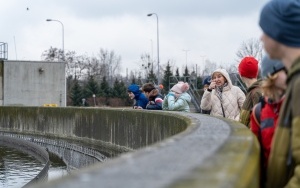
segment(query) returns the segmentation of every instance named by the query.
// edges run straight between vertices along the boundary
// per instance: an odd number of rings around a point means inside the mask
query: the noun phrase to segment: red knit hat
[[[240,76],[250,78],[257,78],[258,74],[258,61],[253,57],[244,57],[241,61],[238,67],[238,69]]]

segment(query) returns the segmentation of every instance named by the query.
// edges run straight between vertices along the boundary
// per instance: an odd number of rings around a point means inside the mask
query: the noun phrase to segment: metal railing
[[[190,87],[190,88],[187,92],[191,97],[191,102],[195,108],[197,112],[201,112],[200,105],[201,100],[200,102],[201,97],[199,93],[197,91],[197,87],[195,87],[195,85],[192,80],[191,80],[189,76],[186,76],[182,77],[184,82],[185,82],[189,83]],[[177,77],[175,76],[170,76],[169,83],[169,91],[171,87],[171,86],[175,85],[179,81]],[[171,80],[173,80],[176,82],[171,82]]]
[[[8,47],[7,43],[1,42],[0,43],[0,60],[7,60],[8,58]]]

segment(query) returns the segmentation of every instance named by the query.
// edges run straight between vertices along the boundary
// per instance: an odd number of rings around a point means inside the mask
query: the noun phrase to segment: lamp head
[[[147,14],[147,16],[152,16],[153,14],[154,13],[151,13]]]
[[[52,21],[52,19],[46,19],[46,21]]]

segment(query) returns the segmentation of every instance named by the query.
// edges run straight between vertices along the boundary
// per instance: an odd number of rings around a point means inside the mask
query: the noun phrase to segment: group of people
[[[180,81],[172,87],[169,93],[163,98],[158,89],[151,83],[147,83],[143,85],[141,89],[140,89],[138,85],[134,84],[130,85],[128,88],[128,93],[129,97],[135,101],[133,107],[135,109],[159,110],[177,111],[190,112],[189,104],[191,101],[191,97],[187,92],[189,89],[189,84],[185,82]]]
[[[241,79],[248,89],[245,93],[238,87],[233,85],[228,72],[224,69],[217,69],[208,77],[204,81],[204,92],[201,101],[200,107],[203,113],[226,118],[238,121],[247,127],[256,135],[261,147],[261,158],[260,187],[274,188],[281,187],[300,187],[300,100],[298,96],[300,93],[300,0],[271,0],[263,8],[260,15],[259,24],[263,32],[261,39],[267,54],[262,60],[261,65],[259,70],[258,61],[253,57],[245,57],[239,62],[238,71]],[[189,88],[188,84],[183,82],[179,82],[171,88],[170,92],[163,98],[153,84],[145,84],[140,92],[138,85],[132,85],[128,87],[129,96],[137,101],[133,108],[139,109],[160,110],[172,110],[190,112],[188,103],[192,100],[187,92]],[[262,75],[258,80],[259,71]]]

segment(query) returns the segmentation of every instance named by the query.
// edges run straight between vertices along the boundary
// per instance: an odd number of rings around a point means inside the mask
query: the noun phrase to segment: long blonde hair
[[[269,75],[267,78],[262,81],[261,86],[262,91],[264,96],[265,96],[271,99],[276,101],[280,99],[281,97],[281,93],[278,92],[278,87],[276,87],[275,82],[278,76],[278,72],[273,75]]]

